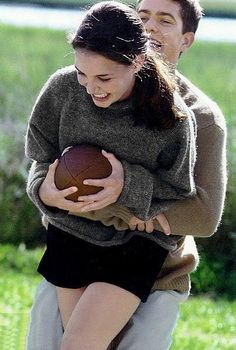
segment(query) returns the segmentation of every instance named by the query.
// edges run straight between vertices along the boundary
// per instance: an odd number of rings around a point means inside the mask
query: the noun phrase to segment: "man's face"
[[[180,3],[170,0],[143,0],[138,6],[138,12],[141,18],[145,25],[146,30],[150,35],[151,39],[153,39],[157,45],[159,51],[163,54],[165,59],[174,64],[176,64],[181,53],[185,51],[192,43],[194,38],[194,34],[189,32],[182,34],[183,24],[180,12]]]

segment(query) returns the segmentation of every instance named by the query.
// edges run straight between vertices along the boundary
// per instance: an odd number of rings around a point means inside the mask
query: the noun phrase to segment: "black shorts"
[[[149,295],[152,287],[163,264],[166,258],[168,251],[147,238],[139,236],[134,236],[127,242],[121,245],[105,247],[93,244],[76,237],[49,224],[47,238],[47,248],[42,258],[37,271],[44,276],[46,280],[59,287],[70,288],[80,288],[88,285],[94,282],[107,282],[118,286],[129,291],[139,297],[144,303]]]

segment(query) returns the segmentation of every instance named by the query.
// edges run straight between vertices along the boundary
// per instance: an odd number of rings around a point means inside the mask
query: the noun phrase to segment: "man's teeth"
[[[108,96],[108,94],[94,94],[94,97],[97,98],[104,98]]]
[[[162,47],[162,43],[161,43],[158,41],[154,40],[150,40],[150,45],[154,47],[161,48]]]

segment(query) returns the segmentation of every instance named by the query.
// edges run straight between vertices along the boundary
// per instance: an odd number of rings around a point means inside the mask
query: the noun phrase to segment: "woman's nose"
[[[97,89],[97,87],[95,83],[90,81],[87,81],[86,86],[87,93],[91,95],[95,93]]]

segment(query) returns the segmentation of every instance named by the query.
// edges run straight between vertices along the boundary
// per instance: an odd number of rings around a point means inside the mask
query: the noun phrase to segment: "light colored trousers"
[[[172,333],[176,324],[179,312],[179,304],[188,298],[188,293],[180,293],[173,291],[156,291],[149,296],[147,303],[141,303],[132,318],[133,323],[132,327],[128,329],[116,350],[165,350],[169,349],[172,341]],[[27,339],[27,350],[58,350],[62,335],[62,326],[57,302],[56,287],[45,280],[43,280],[38,287],[31,313],[29,328]]]

